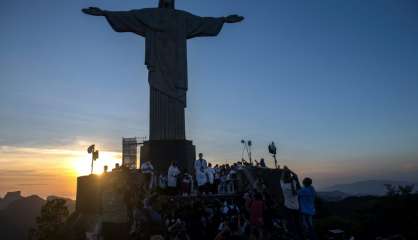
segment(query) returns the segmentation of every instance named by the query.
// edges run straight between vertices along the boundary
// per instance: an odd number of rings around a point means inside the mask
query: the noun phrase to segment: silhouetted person
[[[216,191],[214,180],[215,180],[215,175],[216,173],[214,168],[212,168],[212,164],[210,162],[206,170],[206,174],[208,179],[208,184],[207,182],[208,187],[208,191],[211,193],[215,193]]]
[[[301,239],[300,227],[300,220],[298,192],[298,184],[297,175],[285,166],[283,172],[282,170],[281,176],[280,183],[284,200],[284,211],[286,216],[285,219],[285,226],[288,231],[293,234],[296,239]]]
[[[178,184],[177,186],[178,180],[178,176],[179,176],[181,172],[177,166],[176,162],[172,162],[168,170],[167,179],[167,185],[169,194],[173,195],[177,194],[178,190],[177,191]]]
[[[205,172],[207,167],[207,162],[204,158],[203,160],[203,154],[201,153],[198,154],[199,158],[195,161],[194,166],[196,172],[201,171],[201,172]]]
[[[146,189],[150,189],[153,187],[154,169],[154,168],[151,162],[149,160],[141,165],[141,171],[145,176],[145,181],[144,185],[146,191]]]
[[[314,217],[316,211],[315,208],[315,204],[316,192],[312,185],[312,179],[310,178],[305,178],[303,181],[303,187],[298,191],[300,207],[302,222],[304,229],[308,236],[310,240],[316,240],[317,238],[316,234],[313,227],[313,215]]]
[[[264,158],[261,158],[260,161],[259,165],[261,166],[259,167],[266,167],[265,161]]]
[[[249,207],[250,207],[250,222],[253,228],[258,230],[257,231],[261,234],[262,237],[262,229],[264,225],[264,212],[266,208],[265,204],[260,193],[256,193],[255,196],[254,200],[252,200]]]

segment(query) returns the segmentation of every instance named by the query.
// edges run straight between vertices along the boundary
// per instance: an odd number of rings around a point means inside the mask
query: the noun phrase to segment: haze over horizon
[[[237,1],[207,0],[193,1],[177,0],[176,7],[201,16],[224,16],[235,13],[246,16],[244,23],[226,26],[217,38],[194,39],[188,42],[189,82],[187,117],[187,135],[209,162],[225,163],[240,160],[242,151],[240,139],[250,139],[254,142],[253,159],[265,158],[272,165],[272,159],[267,150],[268,142],[278,142],[280,165],[286,165],[298,172],[300,177],[311,176],[318,187],[371,179],[388,179],[418,182],[418,2],[413,0],[397,1],[386,0],[318,1],[271,0],[260,2],[248,0]],[[104,18],[87,16],[81,13],[81,7],[96,6],[109,10],[124,10],[157,6],[157,0],[51,1],[6,0],[0,3],[0,195],[13,190],[22,190],[24,194],[75,196],[75,182],[78,175],[88,174],[90,165],[86,147],[94,142],[103,153],[96,165],[96,173],[106,164],[112,165],[121,159],[121,137],[148,136],[149,87],[147,81],[147,70],[144,64],[144,39],[129,33],[119,34],[114,32]]]

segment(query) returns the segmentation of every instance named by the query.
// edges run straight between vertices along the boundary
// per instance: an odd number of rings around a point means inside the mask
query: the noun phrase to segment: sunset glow
[[[76,186],[76,177],[90,174],[91,166],[91,156],[85,150],[89,144],[82,142],[78,142],[70,146],[36,148],[22,147],[0,146],[0,194],[3,195],[8,191],[14,191],[21,190],[23,194],[28,195],[35,193],[43,197],[53,194],[71,198],[75,198]],[[94,173],[99,174],[103,172],[103,166],[108,165],[111,170],[116,163],[121,163],[121,154],[117,152],[105,151],[101,151],[99,159],[94,162]]]
[[[110,170],[114,167],[116,163],[121,163],[121,157],[120,153],[112,152],[100,152],[100,156],[98,160],[94,161],[93,173],[95,174],[99,174],[103,173],[104,169],[104,166],[108,166],[109,170]],[[76,157],[72,162],[74,171],[77,176],[82,176],[87,175],[91,173],[91,155],[89,154],[82,154],[82,156]]]
[[[196,153],[203,153],[206,160],[212,163],[231,164],[242,159],[241,139],[252,140],[252,160],[264,158],[269,166],[275,165],[267,147],[273,140],[278,146],[278,164],[292,169],[301,177],[312,177],[318,189],[338,184],[372,179],[418,181],[418,67],[418,26],[417,1],[301,1],[241,1],[204,0],[200,1],[178,1],[177,7],[200,16],[221,16],[234,12],[246,17],[243,23],[227,25],[217,38],[190,39],[187,46],[187,75],[188,79],[187,106],[185,113],[186,138],[196,146]],[[43,197],[54,195],[75,198],[77,177],[91,173],[91,157],[85,149],[94,143],[101,154],[94,164],[94,174],[101,174],[106,164],[110,172],[116,163],[121,163],[122,137],[150,138],[150,90],[148,78],[149,70],[145,64],[146,42],[139,34],[116,33],[104,18],[88,16],[79,10],[89,6],[88,1],[0,1],[1,20],[0,56],[0,198],[8,191],[22,191],[23,195],[37,194]],[[94,1],[108,10],[140,9],[155,6],[156,1],[105,1]]]

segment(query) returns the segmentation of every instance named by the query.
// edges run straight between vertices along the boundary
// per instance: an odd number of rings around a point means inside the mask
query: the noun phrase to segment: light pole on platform
[[[252,165],[252,160],[251,151],[252,141],[250,140],[241,140],[241,144],[243,144],[243,151],[242,156],[244,155],[244,151],[246,151],[247,152],[250,164]]]
[[[90,146],[89,146],[87,150],[88,153],[91,154],[92,154],[91,167],[91,174],[93,174],[94,162],[95,161],[99,158],[99,151],[97,150],[95,150],[95,146],[94,144]]]
[[[272,142],[268,145],[268,149],[269,153],[273,155],[274,160],[275,164],[275,167],[277,170],[278,166],[276,157],[277,151],[277,149],[274,142]]]

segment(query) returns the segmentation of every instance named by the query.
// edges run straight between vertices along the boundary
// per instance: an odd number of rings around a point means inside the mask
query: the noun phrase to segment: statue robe
[[[151,8],[147,9],[135,10],[120,12],[116,12],[106,11],[105,15],[108,21],[114,30],[118,32],[132,32],[137,34],[146,38],[146,51],[145,62],[149,71],[150,97],[150,140],[185,140],[185,123],[184,110],[186,106],[186,95],[188,87],[187,66],[187,39],[204,36],[214,36],[218,35],[222,28],[224,21],[220,18],[202,17],[196,16],[184,11],[162,8]]]

